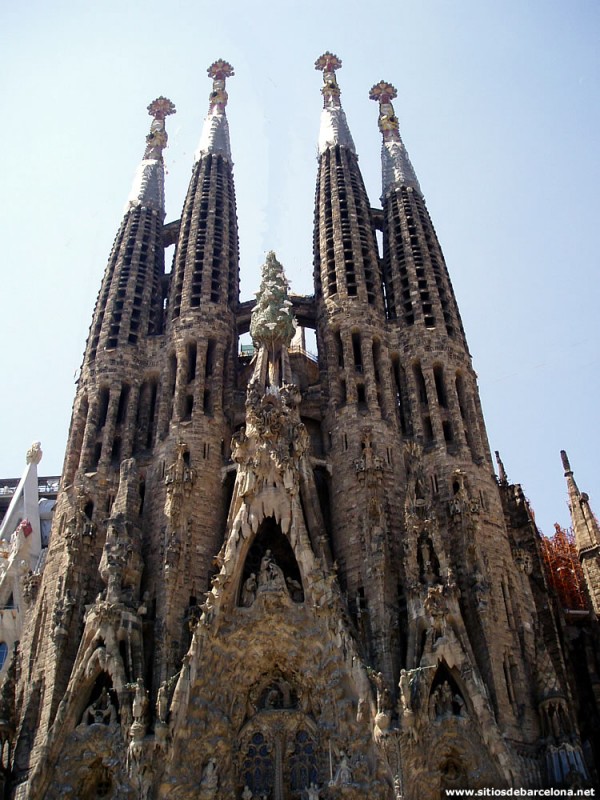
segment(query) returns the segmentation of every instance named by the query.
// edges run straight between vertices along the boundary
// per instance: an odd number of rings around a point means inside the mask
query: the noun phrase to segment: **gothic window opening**
[[[430,416],[423,417],[423,423],[424,439],[425,445],[429,445],[433,444],[434,440],[433,428]]]
[[[363,368],[361,341],[360,333],[356,332],[352,332],[352,347],[353,351],[354,367],[357,372],[362,372]]]
[[[449,444],[453,442],[454,440],[451,423],[447,420],[442,421],[442,426],[444,437],[445,442]]]
[[[122,441],[120,436],[115,436],[112,447],[111,452],[111,464],[114,466],[119,466],[121,459],[121,455]]]
[[[434,379],[438,403],[443,408],[447,408],[448,405],[447,396],[444,380],[443,367],[437,364],[433,369]]]
[[[510,660],[508,654],[505,654],[503,662],[503,669],[508,698],[513,708],[516,706],[516,700],[514,688],[511,671],[511,667]]]
[[[515,629],[515,622],[510,595],[507,586],[503,578],[501,581],[501,588],[504,604],[507,620],[508,624],[511,629]]]
[[[252,737],[242,767],[242,778],[245,786],[249,787],[254,796],[270,796],[274,785],[275,771],[274,756],[272,746],[266,742],[264,735],[257,731]]]
[[[182,421],[187,421],[191,420],[194,404],[194,398],[193,394],[186,394],[184,402],[184,406],[182,418]]]
[[[332,529],[331,522],[330,486],[330,478],[326,468],[318,466],[313,469],[314,476],[320,507],[323,517],[327,534],[330,538]]]
[[[146,489],[146,485],[145,480],[141,479],[139,483],[139,493],[140,497],[139,514],[141,515],[143,511],[144,507]]]
[[[357,393],[357,401],[359,406],[366,410],[367,405],[365,385],[361,383],[356,385]]]
[[[67,485],[72,481],[74,470],[78,467],[83,466],[81,462],[81,457],[85,431],[87,424],[89,409],[89,404],[87,396],[83,396],[80,402],[77,418],[77,424],[73,426],[73,434],[72,445],[69,451],[76,455],[76,460],[69,463],[69,468],[65,475],[64,483]]]
[[[343,344],[340,331],[339,330],[334,333],[336,349],[337,359],[337,363],[340,368],[344,369],[344,355]]]
[[[426,406],[428,402],[427,389],[422,369],[420,363],[416,363],[413,367],[414,377],[416,382],[419,401],[421,404]]]
[[[142,450],[151,448],[153,443],[154,438],[157,392],[157,380],[153,378],[142,383],[140,387],[138,399],[138,404],[136,416],[136,436],[134,450],[134,454]]]
[[[120,392],[117,410],[116,421],[116,425],[121,425],[125,421],[127,412],[130,389],[129,384],[123,384]]]
[[[187,382],[188,384],[194,381],[196,374],[197,347],[195,342],[189,342],[186,349],[187,351]]]
[[[290,787],[294,792],[300,792],[310,787],[311,783],[318,784],[318,772],[315,743],[309,733],[305,730],[301,730],[296,733],[293,751],[289,759]]]
[[[109,387],[102,387],[99,392],[98,415],[97,430],[99,431],[103,429],[106,423],[108,411],[110,392]]]
[[[413,432],[407,388],[406,372],[400,364],[398,353],[392,354],[392,368],[396,392],[396,406],[402,434],[405,436],[412,436]]]
[[[214,339],[209,339],[207,343],[206,357],[205,364],[205,377],[207,378],[213,376],[216,343]]]
[[[101,457],[102,451],[102,441],[96,442],[94,446],[94,450],[92,460],[90,467],[93,468],[97,467]]]
[[[465,384],[463,376],[459,373],[456,373],[455,385],[459,408],[461,417],[464,424],[464,431],[466,440],[472,457],[475,457],[475,451],[470,421],[469,417]]]
[[[304,595],[300,570],[291,545],[273,516],[264,518],[260,525],[256,536],[247,554],[241,581],[239,604],[249,608],[259,594],[265,592],[280,592],[286,594],[295,602],[304,602]]]

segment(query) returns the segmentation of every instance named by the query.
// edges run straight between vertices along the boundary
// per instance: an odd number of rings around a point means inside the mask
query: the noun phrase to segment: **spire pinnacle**
[[[422,193],[415,173],[400,135],[398,119],[395,114],[392,102],[397,96],[397,89],[390,83],[382,80],[371,88],[369,98],[379,103],[379,113],[378,126],[383,135],[382,156],[382,181],[383,197],[387,195],[390,190],[404,186],[411,187]]]
[[[293,337],[297,325],[292,309],[292,304],[288,297],[288,283],[282,266],[273,251],[268,251],[262,270],[262,278],[259,290],[256,294],[257,302],[251,313],[250,333],[255,346],[258,351],[258,356],[254,371],[252,383],[263,386],[280,387],[291,381],[291,375],[287,350]]]
[[[495,456],[498,468],[498,475],[500,484],[504,485],[508,485],[508,477],[502,460],[499,451],[495,451]]]
[[[335,55],[327,51],[315,61],[315,69],[323,72],[323,76],[324,84],[321,90],[324,102],[324,108],[340,108],[340,96],[341,92],[337,82],[336,71],[342,67],[342,61]]]
[[[337,56],[327,51],[316,60],[315,69],[323,72],[323,78],[324,84],[321,90],[323,97],[323,109],[319,137],[319,154],[325,152],[330,146],[341,145],[345,146],[355,153],[355,148],[340,100],[340,89],[337,82],[336,71],[342,67],[342,61]]]
[[[235,75],[234,70],[230,63],[220,59],[212,63],[207,70],[207,75],[213,79],[213,87],[209,97],[209,107],[207,116],[205,120],[199,145],[195,155],[195,161],[199,161],[203,156],[209,154],[222,155],[231,160],[228,124],[225,111],[228,100],[228,95],[226,89],[226,79]]]
[[[131,191],[125,208],[125,212],[140,206],[151,208],[164,214],[164,169],[162,153],[167,144],[168,138],[165,126],[165,118],[176,112],[175,105],[167,98],[160,96],[147,106],[148,114],[153,118],[150,131],[146,137],[146,146],[143,158],[135,174]]]
[[[564,471],[565,471],[565,475],[572,474],[572,472],[569,460],[567,454],[565,450],[561,450],[560,453]]]
[[[176,113],[175,105],[167,98],[161,96],[149,104],[147,108],[149,115],[153,117],[149,133],[146,137],[146,149],[144,155],[144,160],[149,159],[158,159],[162,158],[162,152],[167,145],[168,138],[164,121],[167,116]]]

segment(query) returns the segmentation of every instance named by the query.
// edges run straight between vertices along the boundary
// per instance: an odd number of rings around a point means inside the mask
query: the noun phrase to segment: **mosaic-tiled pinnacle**
[[[335,73],[342,65],[341,59],[331,53],[326,52],[315,61],[315,68],[323,72],[324,84],[321,91],[323,95],[324,105],[321,117],[318,145],[320,155],[329,147],[337,145],[348,147],[352,152],[356,152],[354,144],[340,100],[340,92]]]
[[[213,77],[213,88],[209,98],[209,109],[204,124],[199,144],[195,156],[195,161],[199,161],[204,156],[210,154],[219,154],[231,161],[231,152],[228,123],[225,111],[228,99],[226,88],[226,78],[231,77],[235,74],[232,66],[226,61],[220,59],[212,64],[207,70],[209,77]]]
[[[382,196],[384,197],[392,190],[404,186],[413,188],[422,193],[414,170],[399,132],[399,124],[391,101],[397,97],[397,91],[394,86],[384,81],[381,81],[372,88],[369,95],[370,99],[378,101],[380,105],[380,111],[378,123],[383,136],[382,151]]]
[[[161,96],[152,102],[148,107],[148,112],[153,118],[149,133],[146,138],[146,146],[143,158],[136,171],[125,209],[126,213],[130,208],[142,207],[149,208],[164,213],[164,167],[162,154],[168,140],[165,125],[165,117],[176,112],[174,104],[168,99]]]
[[[250,332],[256,346],[263,344],[273,347],[277,345],[288,346],[295,332],[296,324],[292,311],[292,304],[287,295],[288,284],[283,269],[274,252],[270,250],[267,254],[265,263],[262,268],[262,278],[259,291],[257,293],[257,303],[253,309],[250,328]]]

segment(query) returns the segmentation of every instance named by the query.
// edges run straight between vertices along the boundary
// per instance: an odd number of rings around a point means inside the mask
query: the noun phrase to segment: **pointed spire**
[[[146,146],[143,159],[137,169],[125,209],[125,213],[132,208],[143,206],[164,213],[164,167],[162,153],[167,144],[168,138],[165,126],[165,117],[176,112],[174,104],[168,99],[161,96],[152,102],[148,107],[148,114],[153,117],[149,133],[146,138]]]
[[[213,80],[213,88],[209,98],[209,109],[204,124],[199,144],[195,156],[195,162],[199,161],[204,155],[215,154],[221,155],[231,161],[231,153],[228,123],[225,111],[228,99],[228,95],[225,87],[227,78],[235,74],[232,66],[226,61],[219,59],[208,68],[207,73]]]
[[[495,451],[495,456],[498,468],[498,473],[499,483],[504,486],[508,485],[508,477],[502,460],[499,451]]]
[[[600,526],[590,507],[588,494],[580,492],[574,479],[572,470],[566,452],[562,449],[561,457],[566,476],[573,531],[577,550],[583,571],[587,589],[595,615],[600,616],[600,563],[598,557],[600,550]]]
[[[399,124],[391,101],[397,97],[397,91],[393,85],[384,81],[379,82],[371,88],[369,96],[372,100],[378,101],[380,106],[379,128],[383,135],[382,154],[382,197],[386,196],[391,190],[402,186],[411,187],[421,193],[420,186],[399,132]]]
[[[336,71],[342,67],[342,60],[330,52],[326,52],[315,61],[315,69],[323,72],[324,85],[321,90],[324,102],[319,135],[319,155],[330,147],[340,145],[347,147],[354,153],[356,152],[354,144],[340,100],[340,91],[336,77]]]
[[[589,502],[589,497],[585,492],[581,492],[576,484],[568,457],[565,451],[561,449],[561,457],[568,489],[569,503],[576,542],[580,555],[587,550],[600,547],[600,526],[591,509]]]
[[[288,298],[288,283],[282,266],[273,251],[268,251],[262,270],[262,278],[259,290],[256,294],[257,302],[252,311],[250,330],[255,345],[267,344],[272,346],[274,341],[283,346],[288,347],[294,334],[296,326],[291,303]]]
[[[269,251],[262,269],[262,278],[259,290],[256,294],[257,302],[252,311],[250,328],[250,332],[255,346],[258,351],[258,357],[253,376],[252,383],[265,387],[280,387],[291,380],[291,375],[287,350],[293,337],[296,327],[296,322],[292,309],[292,304],[288,297],[288,283],[283,269],[274,252]]]

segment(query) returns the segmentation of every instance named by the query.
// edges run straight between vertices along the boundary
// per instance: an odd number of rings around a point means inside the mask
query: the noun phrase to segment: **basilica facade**
[[[271,251],[262,268],[256,302],[240,300],[237,214],[226,108],[231,65],[218,60],[208,70],[213,86],[181,219],[165,226],[163,153],[173,103],[161,96],[148,107],[153,122],[99,292],[77,388],[51,542],[42,576],[28,575],[27,623],[4,683],[0,729],[6,790],[16,799],[169,798],[302,800],[322,798],[434,800],[450,788],[594,786],[595,721],[598,717],[594,613],[598,595],[598,527],[564,457],[571,501],[590,540],[582,550],[591,605],[583,645],[587,665],[575,675],[565,620],[544,574],[538,530],[520,486],[509,484],[500,461],[494,474],[476,380],[450,276],[394,111],[395,88],[382,80],[370,89],[382,139],[382,198],[376,209],[367,197],[338,85],[339,58],[327,52],[315,63],[323,78],[314,223],[314,295],[290,295],[283,265]],[[319,355],[307,353],[302,333],[313,328]],[[164,247],[176,244],[171,270],[165,271]],[[240,352],[239,337],[249,331],[253,345]]]

